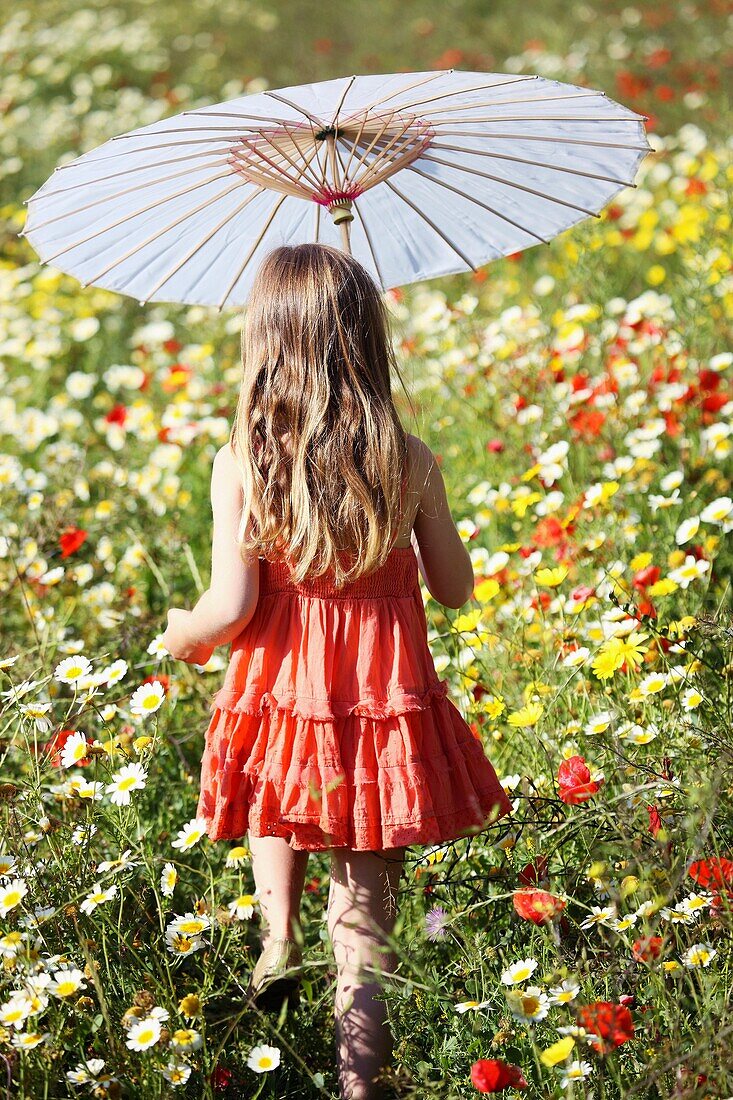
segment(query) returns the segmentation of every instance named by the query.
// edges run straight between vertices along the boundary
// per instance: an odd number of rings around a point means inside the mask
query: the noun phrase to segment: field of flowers
[[[329,865],[312,855],[303,903],[307,973],[300,1007],[279,1017],[244,1009],[240,999],[258,948],[259,907],[246,844],[209,843],[194,815],[208,703],[227,661],[221,648],[203,669],[170,660],[159,642],[168,606],[191,606],[204,587],[210,546],[208,489],[212,456],[227,438],[239,380],[239,314],[135,303],[45,268],[21,237],[26,200],[56,165],[124,131],[180,110],[270,86],[355,72],[444,66],[535,73],[595,86],[648,116],[654,153],[605,212],[542,248],[509,257],[479,273],[388,293],[408,400],[394,382],[405,424],[439,454],[456,518],[473,558],[477,584],[471,601],[456,613],[438,606],[423,588],[434,661],[514,799],[512,823],[452,845],[410,850],[400,888],[396,975],[385,991],[396,1044],[388,1091],[399,1098],[456,1100],[498,1091],[510,1098],[732,1097],[733,690],[733,386],[730,192],[733,163],[722,107],[719,39],[730,5],[537,4],[531,40],[501,4],[492,22],[472,4],[424,5],[387,37],[359,1],[341,16],[323,10],[318,35],[303,41],[292,21],[306,17],[309,4],[197,0],[185,8],[165,2],[71,6],[45,0],[11,15],[0,33],[0,423],[0,588],[3,597],[0,671],[0,1097],[336,1097],[332,1002],[335,968],[324,921]],[[384,19],[396,6],[381,0],[372,7]]]

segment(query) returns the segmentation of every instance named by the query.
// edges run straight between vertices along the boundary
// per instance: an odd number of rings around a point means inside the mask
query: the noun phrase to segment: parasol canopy
[[[636,170],[650,147],[641,116],[596,91],[539,76],[453,70],[353,76],[256,93],[182,113],[118,136],[57,169],[29,199],[24,234],[44,262],[89,284],[148,301],[234,307],[245,305],[260,258],[277,245],[317,242],[344,248],[361,262],[382,289],[479,268],[495,259],[544,243],[601,210],[621,189],[634,185]]]

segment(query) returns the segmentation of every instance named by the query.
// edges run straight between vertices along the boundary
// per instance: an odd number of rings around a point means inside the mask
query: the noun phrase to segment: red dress
[[[438,677],[427,641],[427,625],[413,546],[392,548],[383,566],[338,591],[328,575],[294,585],[287,563],[260,560],[259,600],[252,618],[233,643],[223,686],[213,697],[202,762],[198,816],[205,819],[211,840],[270,835],[285,838],[293,849],[319,851],[334,847],[366,850],[439,843],[479,831],[511,811],[511,805],[479,740],[447,695],[448,683]]]

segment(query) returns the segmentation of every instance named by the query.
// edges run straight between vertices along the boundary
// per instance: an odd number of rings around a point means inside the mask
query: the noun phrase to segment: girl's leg
[[[392,1051],[392,1037],[388,1026],[385,1002],[374,998],[381,987],[379,976],[365,969],[371,967],[385,974],[391,972],[396,964],[395,953],[388,948],[384,934],[392,932],[397,911],[396,895],[406,848],[394,848],[378,852],[331,849],[331,879],[327,913],[327,923],[336,961],[338,974],[335,1003],[336,1037],[340,1093],[342,1100],[377,1100],[381,1095],[379,1087],[372,1082],[381,1067],[388,1064]]]
[[[274,939],[286,938],[293,939],[302,944],[303,936],[300,921],[300,908],[309,852],[292,849],[286,840],[280,837],[259,837],[248,835],[249,845],[252,855],[252,864],[255,883],[258,890],[261,910],[266,924],[262,944],[264,950]]]

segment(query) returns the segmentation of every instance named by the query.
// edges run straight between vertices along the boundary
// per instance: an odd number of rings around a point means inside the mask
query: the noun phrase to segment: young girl
[[[258,269],[242,328],[243,380],[230,440],[216,453],[212,471],[213,548],[210,586],[191,611],[170,609],[163,644],[173,657],[202,665],[217,645],[233,643],[223,686],[214,696],[203,756],[198,812],[212,840],[248,837],[267,935],[247,991],[260,1008],[297,989],[301,951],[300,903],[309,851],[330,851],[331,878],[326,920],[337,966],[335,1020],[341,1097],[364,1100],[382,1095],[374,1079],[392,1053],[379,979],[397,966],[389,944],[396,915],[394,897],[408,846],[435,844],[482,830],[512,809],[480,742],[447,695],[447,681],[439,679],[430,653],[419,573],[433,598],[455,609],[471,599],[474,583],[471,559],[452,521],[440,468],[426,443],[403,430],[391,396],[390,367],[397,373],[385,302],[368,272],[355,259],[328,245],[307,244],[271,250]]]

